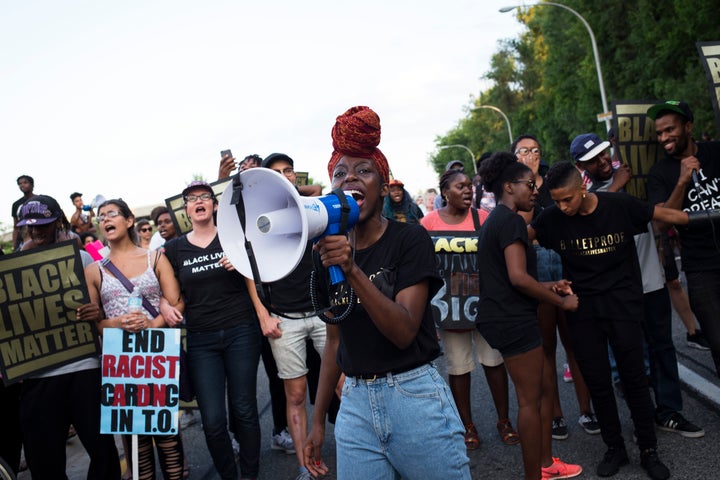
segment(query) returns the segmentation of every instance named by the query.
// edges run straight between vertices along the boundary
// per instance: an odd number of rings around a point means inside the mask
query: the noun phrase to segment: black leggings
[[[180,435],[138,435],[138,466],[139,472],[134,474],[134,478],[140,480],[155,480],[155,459],[153,443],[157,449],[161,468],[164,480],[181,480],[183,476],[184,454]],[[126,441],[127,449],[128,466],[130,466],[131,458],[131,440],[132,436],[125,436],[124,440]]]

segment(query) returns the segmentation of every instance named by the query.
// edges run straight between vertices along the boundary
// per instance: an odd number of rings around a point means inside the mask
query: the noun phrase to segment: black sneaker
[[[656,421],[659,429],[665,431],[678,433],[680,435],[687,438],[699,438],[705,436],[705,431],[701,428],[693,424],[687,420],[678,412],[674,412],[663,422]]]
[[[667,480],[670,476],[669,470],[660,460],[655,449],[647,449],[641,452],[641,465],[646,471],[649,477],[655,480]]]
[[[686,337],[687,346],[693,348],[706,351],[711,349],[704,335],[700,329],[696,329],[695,333],[691,335],[687,332]]]
[[[579,425],[589,434],[599,434],[601,431],[596,415],[593,413],[586,414],[584,413],[580,415],[578,421]]]
[[[624,446],[618,446],[614,447],[610,447],[604,455],[604,456],[597,468],[597,475],[601,477],[607,477],[612,476],[618,473],[620,467],[629,463],[628,455]]]
[[[569,435],[567,426],[564,418],[560,416],[553,419],[552,424],[552,438],[556,440],[562,440],[567,439]]]

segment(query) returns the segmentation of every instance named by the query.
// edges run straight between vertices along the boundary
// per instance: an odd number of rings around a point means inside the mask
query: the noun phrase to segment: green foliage
[[[579,133],[594,132],[605,138],[605,124],[597,122],[597,114],[603,112],[596,68],[589,34],[582,22],[569,11],[549,5],[516,9],[516,18],[528,27],[519,37],[502,41],[484,77],[493,81],[493,87],[479,93],[467,108],[467,115],[445,134],[436,138],[436,145],[465,144],[479,157],[482,152],[507,149],[507,130],[503,118],[493,110],[475,108],[480,105],[492,105],[499,108],[509,117],[514,136],[527,133],[537,136],[543,148],[543,158],[547,163],[569,158],[569,143]],[[716,0],[700,0],[692,2],[677,0],[609,0],[602,2],[587,0],[558,0],[583,16],[592,28],[597,43],[608,104],[612,105],[613,100],[649,100],[676,99],[688,101],[695,114],[695,135],[699,138],[701,131],[708,131],[717,139],[708,83],[695,42],[720,40],[720,11]],[[466,169],[470,167],[468,155],[457,149],[446,149],[429,160],[440,175],[447,162],[454,158],[466,159]]]

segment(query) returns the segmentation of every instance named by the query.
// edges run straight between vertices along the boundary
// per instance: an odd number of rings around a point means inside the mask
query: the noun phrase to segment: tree
[[[502,41],[484,77],[493,81],[493,86],[477,95],[467,108],[467,115],[446,133],[436,138],[436,145],[465,144],[477,154],[508,148],[502,118],[491,111],[474,109],[478,105],[495,105],[508,115],[515,135],[530,133],[538,138],[543,148],[543,160],[550,162],[569,158],[569,143],[579,133],[594,132],[605,138],[605,125],[597,122],[596,115],[602,111],[595,63],[587,30],[572,13],[553,6],[537,6],[519,10],[515,16],[528,27],[518,38]],[[609,0],[601,3],[588,0],[564,0],[565,4],[577,11],[588,21],[596,38],[608,101],[632,99],[676,99],[688,101],[695,114],[695,131],[697,138],[702,130],[714,133],[714,117],[707,82],[695,42],[720,40],[720,11],[715,0],[685,2],[678,0]],[[430,161],[439,175],[442,171],[451,152],[442,150]]]

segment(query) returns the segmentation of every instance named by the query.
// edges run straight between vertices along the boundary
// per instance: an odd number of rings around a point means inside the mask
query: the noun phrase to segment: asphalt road
[[[674,318],[674,336],[683,384],[684,415],[705,429],[706,435],[699,439],[687,439],[676,434],[658,431],[660,457],[670,469],[674,479],[710,479],[719,477],[720,467],[720,382],[714,374],[709,352],[691,349],[685,345],[685,332],[678,318]],[[495,429],[495,414],[482,371],[479,367],[472,374],[473,415],[482,443],[480,449],[469,452],[473,479],[518,479],[523,475],[520,447],[503,445]],[[599,435],[588,435],[576,423],[579,414],[572,384],[562,382],[562,366],[565,352],[558,351],[558,375],[561,401],[570,432],[568,440],[554,441],[554,455],[568,461],[582,465],[585,470],[580,478],[596,479],[595,468],[606,450]],[[297,474],[296,456],[270,450],[270,435],[272,423],[266,377],[261,365],[258,375],[258,404],[261,412],[262,442],[260,480],[293,480]],[[201,426],[199,422],[184,430],[184,440],[191,470],[190,480],[209,480],[218,479],[205,444]],[[622,479],[644,479],[648,478],[639,465],[639,453],[632,443],[632,425],[624,401],[618,399],[630,461],[615,478]],[[68,476],[70,480],[84,480],[88,461],[79,440],[76,438],[68,442]],[[331,467],[334,463],[335,456],[332,425],[328,425],[324,452],[325,461]],[[515,418],[514,392],[511,385],[511,418]],[[22,472],[18,479],[30,480],[29,472]],[[336,480],[333,471],[325,479]],[[441,356],[439,363],[442,372],[445,365]],[[418,443],[417,448],[422,449],[423,445]]]

